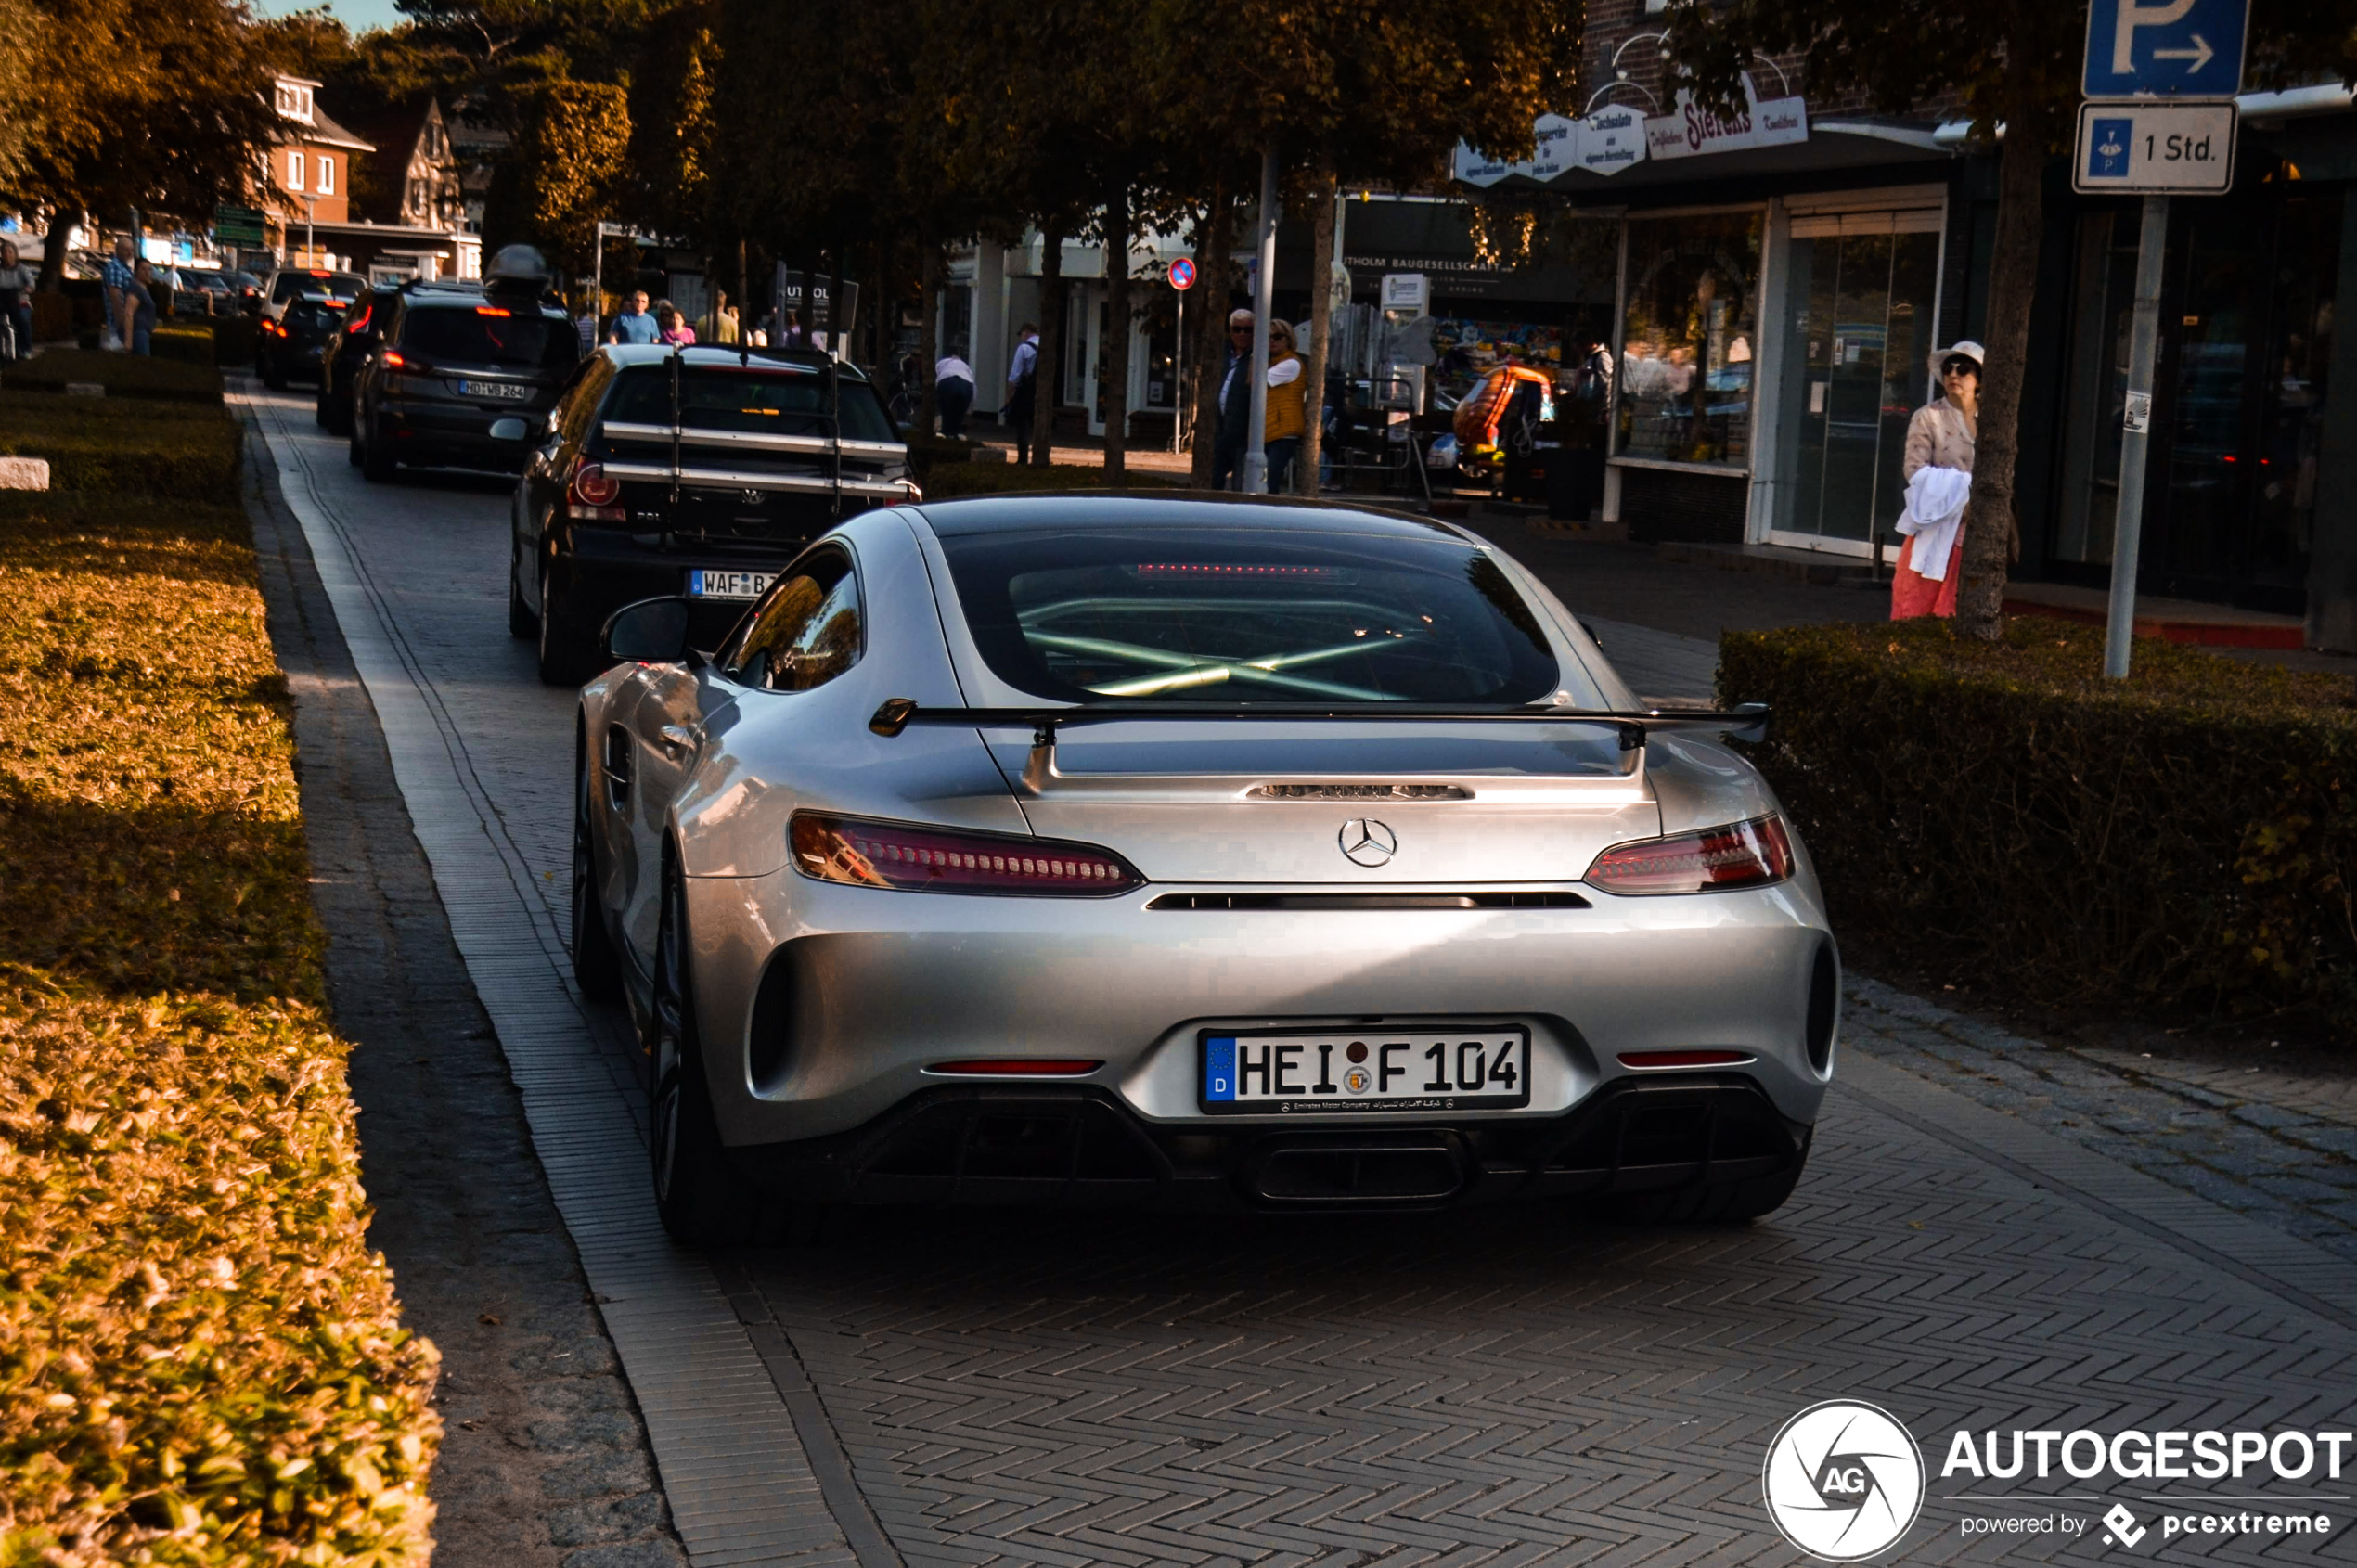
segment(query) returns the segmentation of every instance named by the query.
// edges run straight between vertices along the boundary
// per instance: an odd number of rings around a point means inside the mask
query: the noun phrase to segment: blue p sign
[[[2089,179],[2125,179],[2129,174],[2133,125],[2132,119],[2103,117],[2094,121],[2089,144],[2085,177]]]
[[[2152,96],[2187,100],[2224,100],[2239,92],[2248,27],[2248,0],[2091,0],[2083,74],[2084,96],[2098,99]]]

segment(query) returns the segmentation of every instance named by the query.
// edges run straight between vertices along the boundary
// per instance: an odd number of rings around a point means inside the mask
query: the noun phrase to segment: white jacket
[[[1959,469],[1926,465],[1917,469],[1908,482],[1906,507],[1897,524],[1899,533],[1916,538],[1912,562],[1921,576],[1932,581],[1943,581],[1969,495],[1972,475]]]

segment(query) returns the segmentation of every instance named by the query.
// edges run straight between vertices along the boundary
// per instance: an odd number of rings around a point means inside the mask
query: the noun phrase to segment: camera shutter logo
[[[1861,1402],[1835,1400],[1814,1405],[1788,1420],[1770,1445],[1763,1466],[1763,1496],[1770,1516],[1784,1537],[1807,1554],[1825,1561],[1850,1562],[1872,1557],[1896,1545],[1915,1523],[1925,1496],[1925,1467],[1920,1449],[1903,1425],[1881,1408]]]

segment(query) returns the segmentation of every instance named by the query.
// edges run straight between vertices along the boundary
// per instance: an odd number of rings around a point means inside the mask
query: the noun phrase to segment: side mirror
[[[493,422],[488,432],[492,440],[505,442],[521,442],[527,438],[529,431],[525,420],[513,417],[506,417]]]
[[[603,625],[602,643],[607,658],[613,662],[669,663],[685,662],[688,652],[689,601],[682,597],[674,596],[639,600],[616,611]]]

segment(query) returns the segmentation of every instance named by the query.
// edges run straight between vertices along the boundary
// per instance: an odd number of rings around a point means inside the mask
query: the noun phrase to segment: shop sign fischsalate
[[[1635,109],[1615,105],[1596,111],[1580,122],[1575,148],[1577,164],[1599,175],[1610,175],[1643,161],[1647,152],[1644,117]]]
[[[1732,114],[1713,113],[1693,101],[1690,90],[1680,89],[1671,114],[1649,118],[1644,122],[1647,154],[1653,159],[1673,159],[1808,141],[1809,134],[1805,97],[1795,96],[1764,100],[1758,97],[1748,73],[1744,77],[1745,109]]]

